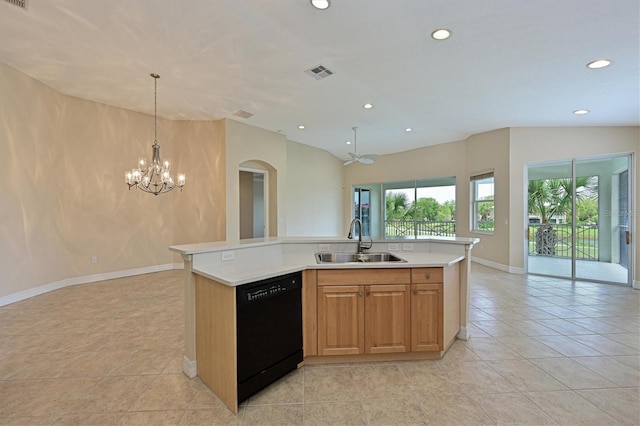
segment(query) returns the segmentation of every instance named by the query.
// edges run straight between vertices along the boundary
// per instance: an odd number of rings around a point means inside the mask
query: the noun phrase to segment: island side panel
[[[198,376],[220,399],[234,414],[238,413],[237,379],[236,309],[236,289],[201,276],[196,274],[195,281],[195,291],[196,351]]]
[[[185,375],[190,378],[196,377],[197,373],[196,345],[195,336],[195,274],[192,273],[192,255],[183,255],[184,267],[183,273],[184,279],[184,352],[182,369]]]
[[[444,350],[446,350],[449,346],[455,340],[456,336],[460,330],[461,319],[460,300],[460,263],[444,268],[443,293],[443,339]]]
[[[318,332],[317,323],[317,274],[316,270],[305,270],[303,274],[303,290],[302,295],[303,301],[302,305],[303,313],[303,343],[304,357],[311,356],[316,356],[318,352],[317,339]]]
[[[471,257],[472,245],[465,245],[465,257],[460,263],[460,297],[459,301],[460,309],[460,330],[456,337],[462,340],[468,340],[469,336],[469,319],[470,279]]]

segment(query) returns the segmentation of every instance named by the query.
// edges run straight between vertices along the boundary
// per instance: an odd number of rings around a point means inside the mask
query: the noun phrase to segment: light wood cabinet
[[[340,270],[318,270],[312,288],[317,290],[313,296],[317,301],[317,333],[313,332],[315,346],[306,354],[311,355],[344,355],[385,354],[415,352],[442,352],[450,345],[459,329],[459,319],[458,266],[440,267]]]
[[[359,286],[318,286],[318,354],[323,355],[348,355],[370,353],[408,352],[410,345],[410,285],[361,285]]]
[[[384,269],[380,270],[326,270],[318,271],[317,283],[318,355],[343,355],[408,352],[410,347],[410,275],[408,270]],[[345,283],[362,284],[353,286],[343,285]],[[364,285],[372,282],[377,284]]]
[[[411,289],[411,352],[436,351],[443,351],[443,286],[440,282],[436,284],[412,284]]]
[[[444,273],[443,268],[437,267],[428,267],[424,268],[411,268],[411,281],[413,284],[422,283],[443,283],[444,277]]]
[[[318,287],[318,355],[350,355],[364,353],[364,307],[363,286],[329,286],[325,287]]]
[[[386,353],[409,352],[410,348],[410,285],[373,285],[365,287],[365,353]]]

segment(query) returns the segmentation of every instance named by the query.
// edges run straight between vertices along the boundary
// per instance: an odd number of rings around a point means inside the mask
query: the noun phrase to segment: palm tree
[[[409,211],[410,204],[408,198],[406,194],[402,192],[391,192],[386,195],[385,201],[386,203],[386,219],[401,219],[405,218]]]
[[[388,235],[393,235],[400,236],[407,235],[408,229],[405,220],[410,214],[410,203],[406,194],[402,192],[391,192],[386,194],[385,201],[386,209],[385,213],[387,224],[393,227],[393,231],[389,230]],[[411,220],[414,218],[410,215]]]
[[[536,231],[536,254],[555,256],[557,241],[557,233],[550,223],[551,218],[555,215],[570,213],[572,207],[573,189],[572,179],[566,179],[553,179],[533,180],[529,181],[528,190],[528,199],[529,213],[539,214],[542,225]],[[596,176],[588,177],[575,177],[575,196],[577,202],[585,199],[598,199],[598,181]]]

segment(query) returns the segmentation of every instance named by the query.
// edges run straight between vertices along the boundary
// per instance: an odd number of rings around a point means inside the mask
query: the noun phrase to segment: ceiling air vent
[[[29,0],[5,0],[5,2],[21,8],[25,10],[28,10],[29,2]]]
[[[246,119],[251,118],[254,114],[251,113],[243,110],[237,110],[233,115]]]
[[[305,70],[305,74],[306,73],[310,75],[314,78],[318,80],[320,80],[328,77],[334,74],[334,72],[321,65],[317,65],[317,66]]]

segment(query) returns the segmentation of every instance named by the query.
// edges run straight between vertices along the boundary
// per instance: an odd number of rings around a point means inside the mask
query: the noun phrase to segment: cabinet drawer
[[[317,271],[317,286],[344,285],[382,284],[410,284],[410,272],[408,268],[382,268],[380,269],[330,269]]]
[[[413,268],[411,271],[411,277],[412,283],[443,283],[443,268],[439,267],[431,267],[429,268]]]

